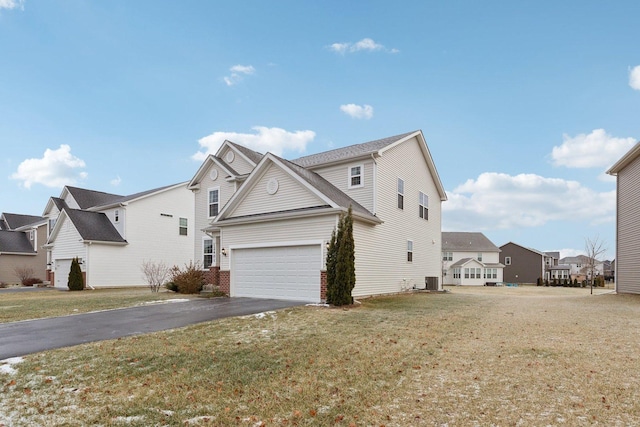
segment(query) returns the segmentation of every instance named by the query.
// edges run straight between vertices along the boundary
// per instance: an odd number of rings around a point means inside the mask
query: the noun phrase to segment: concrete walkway
[[[306,304],[302,302],[265,299],[243,298],[215,298],[203,300],[191,300],[179,302],[157,304],[67,316],[0,324],[0,360],[52,349],[71,346],[80,344],[177,328],[193,324],[229,317],[246,315]]]

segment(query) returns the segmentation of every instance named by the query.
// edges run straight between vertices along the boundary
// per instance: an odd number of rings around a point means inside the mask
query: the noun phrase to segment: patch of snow
[[[252,315],[257,319],[262,319],[269,315],[272,317],[276,314],[275,311],[269,311],[267,312],[263,312]]]
[[[305,306],[312,307],[330,307],[330,305],[325,303],[307,303],[309,304],[305,304]]]
[[[150,305],[157,304],[172,303],[185,302],[190,301],[189,299],[181,298],[175,298],[173,299],[150,301],[139,304],[140,305]]]
[[[120,416],[116,417],[112,420],[119,422],[122,422],[129,423],[137,421],[143,421],[145,417],[140,415],[138,416],[126,416],[128,417]]]
[[[201,421],[203,421],[207,422],[212,420],[215,419],[215,416],[198,416],[184,421],[184,424],[197,424]]]
[[[14,358],[3,359],[5,360],[0,360],[0,373],[8,374],[9,375],[13,375],[18,371],[12,366],[23,362],[23,358],[21,357],[12,357]]]

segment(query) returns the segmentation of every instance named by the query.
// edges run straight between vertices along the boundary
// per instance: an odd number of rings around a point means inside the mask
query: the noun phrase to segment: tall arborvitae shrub
[[[81,269],[78,258],[77,257],[72,260],[70,271],[68,278],[68,287],[70,291],[78,291],[84,289],[84,282]]]
[[[352,210],[350,206],[346,215],[341,215],[336,232],[332,233],[332,237],[327,255],[327,303],[338,306],[353,304],[352,291],[355,285],[355,246],[353,236],[353,227]]]

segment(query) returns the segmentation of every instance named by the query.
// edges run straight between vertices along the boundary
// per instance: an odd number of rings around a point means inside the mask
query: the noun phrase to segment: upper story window
[[[355,166],[349,166],[349,183],[348,187],[351,188],[362,187],[364,184],[363,173],[363,169],[364,169],[362,165]]]
[[[507,256],[506,258],[505,256],[505,265],[511,265],[512,261],[511,257]]]
[[[29,239],[30,241],[34,241],[35,237],[35,235],[34,230],[29,230]]]
[[[119,210],[115,210],[114,215],[114,222],[117,223],[119,222],[120,216]]]
[[[403,209],[404,205],[404,180],[400,178],[398,178],[397,183],[397,206],[399,209]]]
[[[425,193],[419,192],[419,217],[428,220],[428,197]]]
[[[407,260],[408,262],[412,262],[413,260],[413,241],[409,240],[407,242]]]
[[[451,252],[443,252],[442,260],[445,261],[452,261],[453,259],[453,253]]]
[[[188,219],[186,218],[179,218],[179,235],[186,236],[187,236],[188,232]]]
[[[53,218],[49,219],[48,233],[51,234],[52,231],[55,226],[57,219],[58,218]]]
[[[481,262],[482,262],[483,256],[483,254],[482,253],[478,253],[477,256],[477,260]]]
[[[219,200],[220,192],[219,188],[209,189],[209,198],[208,202],[209,206],[209,210],[208,211],[209,217],[214,217],[218,216],[220,203]]]
[[[203,262],[204,268],[210,268],[213,264],[214,246],[213,239],[203,239]]]

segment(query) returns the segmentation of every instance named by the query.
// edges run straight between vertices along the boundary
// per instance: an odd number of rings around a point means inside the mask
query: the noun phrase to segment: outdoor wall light
[[[221,254],[226,257],[227,255],[226,249],[223,247],[221,250]]]
[[[330,242],[326,242],[326,249],[329,250],[330,246]]]

